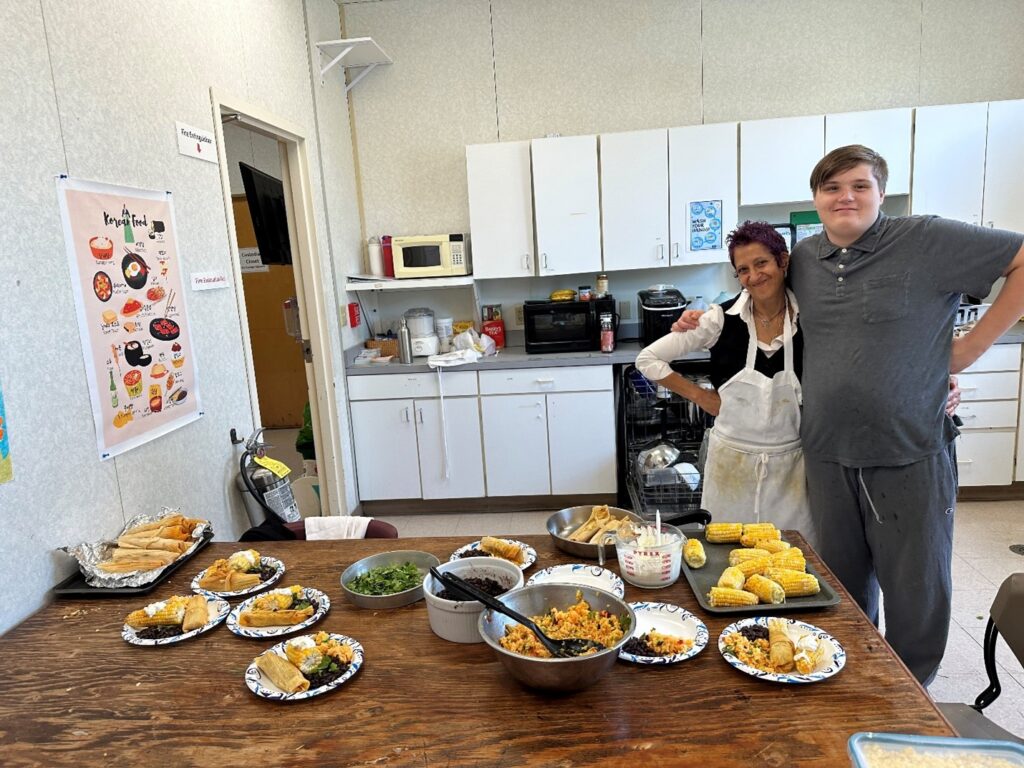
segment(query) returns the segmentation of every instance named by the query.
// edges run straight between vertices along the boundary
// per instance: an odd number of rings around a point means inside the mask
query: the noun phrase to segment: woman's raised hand
[[[671,328],[672,332],[683,332],[697,329],[700,317],[704,314],[705,310],[685,310],[681,315],[679,319],[674,322]]]

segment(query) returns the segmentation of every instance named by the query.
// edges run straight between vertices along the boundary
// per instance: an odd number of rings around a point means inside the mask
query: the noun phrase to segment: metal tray
[[[116,597],[148,594],[165,581],[186,562],[190,560],[213,539],[213,532],[208,528],[192,551],[176,560],[165,568],[154,580],[146,584],[135,587],[123,587],[115,588],[93,587],[87,583],[83,574],[77,570],[70,576],[53,587],[52,592],[55,596],[65,598],[93,598]]]
[[[692,569],[683,561],[682,569],[699,604],[706,612],[721,614],[758,614],[824,608],[840,603],[840,597],[808,560],[807,571],[817,577],[822,588],[818,594],[804,597],[787,598],[783,603],[775,605],[761,603],[755,606],[712,607],[708,602],[707,595],[711,587],[716,585],[721,574],[728,565],[728,555],[731,550],[740,547],[739,543],[716,544],[705,542],[701,536],[707,558],[704,566],[699,569]]]

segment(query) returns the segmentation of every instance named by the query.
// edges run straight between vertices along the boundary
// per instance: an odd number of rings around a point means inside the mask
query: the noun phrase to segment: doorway
[[[319,258],[312,213],[305,138],[299,129],[259,108],[211,90],[226,215],[253,423],[268,430],[264,439],[275,446],[268,453],[291,467],[293,484],[304,475],[303,487],[315,485],[319,495],[302,494],[313,502],[302,509],[303,514],[346,514],[336,403],[333,396],[333,379]]]

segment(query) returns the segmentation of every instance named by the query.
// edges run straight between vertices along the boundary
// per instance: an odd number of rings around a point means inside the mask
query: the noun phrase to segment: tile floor
[[[1007,502],[962,502],[958,506],[954,537],[952,622],[945,657],[929,691],[936,701],[971,703],[988,684],[983,661],[982,643],[990,606],[1000,584],[1011,573],[1024,571],[1024,558],[1009,551],[1009,544],[1024,543],[1024,501]],[[509,535],[544,532],[549,512],[429,515],[381,517],[397,527],[401,536],[478,536],[497,533]],[[997,656],[1002,693],[984,712],[994,723],[1024,738],[1024,669],[1000,639]]]

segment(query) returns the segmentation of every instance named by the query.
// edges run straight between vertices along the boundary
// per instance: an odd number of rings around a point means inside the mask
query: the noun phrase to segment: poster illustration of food
[[[66,246],[93,411],[100,459],[110,458],[196,420],[202,415],[197,387],[196,363],[190,338],[171,193],[121,187],[60,176],[57,182]]]

